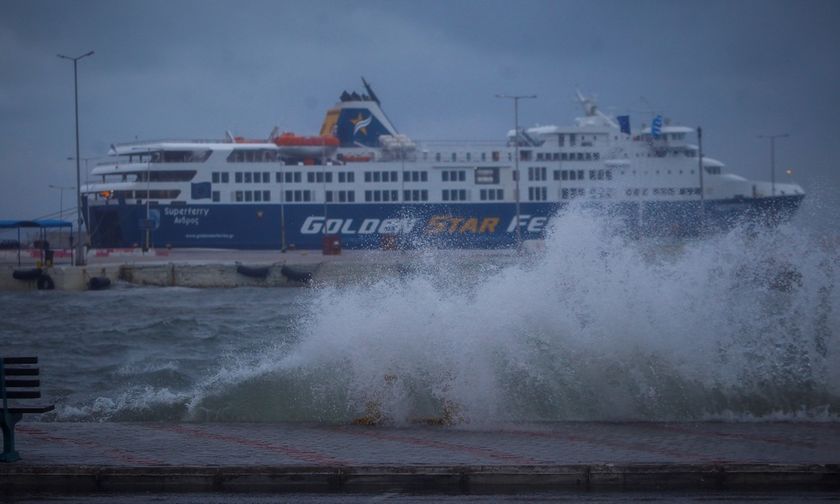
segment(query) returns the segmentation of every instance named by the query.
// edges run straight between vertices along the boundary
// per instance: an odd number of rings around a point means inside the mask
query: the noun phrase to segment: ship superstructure
[[[704,156],[701,162],[693,128],[664,123],[631,131],[598,109],[594,101],[577,93],[585,114],[570,127],[542,126],[508,131],[507,140],[494,144],[416,142],[396,130],[369,84],[364,82],[365,94],[343,92],[337,106],[328,110],[319,135],[306,136],[273,131],[266,140],[250,140],[229,134],[218,140],[162,140],[114,144],[107,159],[91,170],[92,182],[82,187],[93,248],[151,246],[226,248],[320,248],[325,235],[337,235],[346,248],[377,248],[387,246],[502,247],[516,245],[518,239],[541,239],[551,218],[572,202],[605,209],[631,233],[692,235],[705,228],[726,227],[743,218],[777,221],[795,211],[805,194],[797,184],[751,181],[726,171],[722,162]]]

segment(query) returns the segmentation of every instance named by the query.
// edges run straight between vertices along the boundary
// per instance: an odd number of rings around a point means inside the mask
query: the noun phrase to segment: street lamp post
[[[322,186],[324,194],[323,212],[324,216],[324,220],[322,242],[322,254],[324,254],[329,234],[328,231],[328,212],[327,189],[327,175],[326,166],[327,168],[325,138],[321,135],[321,162]],[[329,253],[332,253],[332,246],[330,246]]]
[[[73,189],[75,188],[71,186],[65,186],[49,185],[49,188],[55,189],[59,190],[60,194],[60,200],[59,221],[63,220],[63,191]],[[61,241],[62,228],[63,227],[59,226],[58,237],[60,247],[61,245]]]
[[[147,165],[146,177],[147,187],[145,204],[146,208],[146,212],[144,225],[145,229],[145,238],[144,245],[142,248],[142,253],[144,254],[150,250],[151,236],[150,207],[150,181],[151,159]]]
[[[85,208],[86,213],[85,218],[86,226],[88,227],[87,231],[88,237],[88,243],[92,240],[90,227],[91,223],[90,216],[90,207],[88,204]],[[89,184],[89,179],[90,171],[88,163],[92,159],[97,159],[94,157],[82,157],[81,160],[85,162],[86,184]],[[74,157],[68,157],[67,160],[74,160]]]
[[[759,135],[758,138],[766,139],[770,139],[771,161],[771,195],[775,197],[775,140],[778,138],[787,138],[791,135],[784,133],[783,134],[763,135]]]
[[[702,127],[697,127],[698,149],[698,166],[700,190],[700,234],[702,235],[705,230],[705,196],[704,175],[705,167],[703,161]]]
[[[81,238],[82,216],[82,199],[80,187],[80,168],[79,145],[78,93],[77,62],[86,57],[94,54],[94,51],[90,51],[78,57],[71,57],[60,54],[56,55],[60,58],[73,61],[74,69],[75,118],[76,167],[77,209],[77,229],[76,252],[76,266],[81,266],[85,265],[85,258],[83,252],[83,246]]]
[[[515,148],[515,168],[514,172],[515,188],[515,231],[516,235],[517,249],[521,249],[522,243],[522,239],[520,225],[520,183],[519,160],[520,156],[519,151],[519,134],[518,111],[518,103],[520,99],[536,99],[537,95],[504,95],[496,94],[496,98],[510,99],[514,101],[515,138],[514,136]]]

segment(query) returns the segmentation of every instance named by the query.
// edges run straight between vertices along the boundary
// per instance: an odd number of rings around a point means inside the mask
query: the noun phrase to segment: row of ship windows
[[[553,180],[584,180],[587,171],[589,180],[613,180],[613,174],[611,169],[597,169],[599,170],[553,170]],[[355,173],[340,171],[333,178],[333,172],[317,171],[308,171],[305,179],[309,183],[332,183],[335,177],[339,183],[355,183]],[[176,171],[166,172],[139,173],[137,180],[143,182],[149,178],[154,182],[169,181],[189,181],[195,176],[196,171]],[[271,172],[234,172],[234,183],[262,183],[266,184],[271,182]],[[399,182],[399,172],[396,171],[365,171],[364,182]],[[497,168],[476,168],[476,184],[498,184],[500,180]],[[303,183],[303,172],[294,172],[275,172],[275,183]],[[466,170],[443,170],[440,175],[443,182],[466,182]],[[428,171],[412,170],[403,172],[403,182],[428,182]],[[530,166],[528,170],[528,181],[547,181],[547,168]],[[230,172],[211,172],[212,183],[230,183]],[[721,173],[720,167],[707,166],[705,171],[715,176]],[[661,170],[653,170],[654,175],[661,175]],[[673,170],[665,170],[663,174],[671,175]],[[631,170],[630,175],[637,176],[637,170]],[[622,170],[620,174],[625,175],[628,171]],[[648,175],[649,171],[645,170],[641,174]],[[678,174],[682,175],[684,171],[678,169]],[[693,175],[695,169],[688,172]]]
[[[681,149],[666,149],[658,148],[650,152],[636,153],[634,157],[687,157],[692,158],[697,157],[696,151]]]
[[[542,181],[546,180],[546,174],[547,172],[546,167],[528,167],[528,181]]]
[[[398,201],[398,190],[365,190],[365,202],[385,202]]]
[[[234,172],[234,183],[271,183],[270,172]],[[399,182],[399,171],[364,171],[364,182]],[[296,171],[294,172],[275,172],[275,183],[303,183],[303,172]],[[306,182],[311,183],[333,183],[333,172],[310,171],[306,173]],[[466,182],[466,170],[442,170],[441,175],[442,182]],[[413,171],[403,171],[403,182],[429,182],[428,171]],[[546,167],[529,167],[529,180],[546,180]],[[211,183],[230,183],[230,174],[226,172],[211,172]],[[337,172],[337,179],[339,183],[355,183],[355,172]],[[476,183],[499,183],[498,173],[493,173],[488,180],[482,179]]]
[[[234,172],[234,183],[271,183],[270,172]],[[364,182],[399,182],[399,171],[364,171]],[[307,183],[333,183],[333,172],[310,171],[306,173]],[[276,183],[301,183],[303,179],[303,172],[297,172],[275,173],[275,179]],[[428,172],[411,170],[403,172],[403,182],[428,182]],[[466,181],[466,170],[443,170],[441,173],[442,181]],[[211,172],[211,179],[213,183],[230,183],[230,177],[228,172]],[[337,172],[337,179],[339,183],[355,183],[355,172]]]
[[[278,150],[270,149],[251,149],[247,150],[241,149],[233,149],[227,158],[227,162],[274,162],[282,160]]]
[[[271,196],[270,191],[234,191],[232,195],[235,202],[271,202]],[[364,202],[397,202],[399,192],[395,190],[365,190],[364,195]],[[314,193],[309,190],[286,190],[285,195],[285,202],[310,202],[314,200]],[[345,191],[326,191],[326,202],[355,202],[355,191]],[[442,201],[468,201],[468,193],[465,189],[453,190],[442,190]],[[483,189],[479,191],[480,201],[502,201],[504,197],[504,190],[500,189]],[[403,201],[429,201],[428,190],[403,190]],[[528,196],[528,201],[547,201],[547,187],[529,187]],[[560,197],[567,199],[585,196],[586,190],[582,188],[562,188]],[[612,197],[612,189],[600,188],[592,188],[589,196],[599,198]],[[212,191],[212,201],[220,202],[220,191]],[[632,195],[633,189],[628,189],[628,196]],[[153,193],[152,197],[162,196]]]
[[[467,190],[463,189],[443,189],[442,192],[442,201],[467,201]]]
[[[479,193],[481,201],[499,201],[504,199],[504,193],[503,189],[481,189]]]
[[[596,170],[553,170],[553,180],[571,181],[585,179],[588,171],[588,180],[613,180],[612,170],[606,169]],[[234,172],[234,179],[235,183],[270,183],[270,172]],[[365,171],[364,176],[364,182],[399,182],[399,171]],[[315,172],[311,171],[306,173],[307,183],[333,183],[333,172]],[[288,172],[284,173],[276,172],[275,177],[277,183],[300,183],[304,180],[302,172]],[[403,182],[428,182],[428,171],[407,171],[403,173]],[[441,173],[442,181],[466,181],[466,170],[443,170]],[[542,181],[547,180],[547,167],[528,167],[528,181]],[[338,183],[355,183],[355,172],[337,172]],[[212,183],[229,183],[229,172],[212,172]],[[654,170],[655,175],[660,175],[660,170]],[[666,170],[667,175],[672,174],[672,170]],[[719,173],[719,170],[710,170],[706,171]],[[630,173],[636,175],[636,169]],[[694,169],[689,172],[694,175]],[[627,172],[621,171],[622,176]],[[648,175],[647,170],[643,174]],[[684,172],[680,169],[679,174]]]
[[[720,174],[721,171],[719,167],[714,167],[706,166],[705,171],[710,174]],[[670,175],[674,172],[671,170],[666,170],[665,174]],[[660,175],[661,171],[656,169],[654,172],[655,175]],[[632,170],[630,175],[637,175],[637,170]],[[641,174],[648,175],[650,171],[646,170]],[[685,172],[682,170],[678,170],[678,174],[682,175]],[[693,169],[688,172],[693,175],[696,172]],[[626,172],[623,170],[619,173],[623,176]]]
[[[271,202],[271,191],[258,191],[244,190],[232,192],[232,199],[236,202]],[[398,202],[398,190],[367,190],[365,194],[365,202]],[[286,190],[285,195],[285,201],[292,202],[310,202],[314,200],[313,190]],[[355,191],[326,191],[326,202],[355,202]],[[466,190],[442,190],[442,201],[468,201],[468,194]],[[500,201],[504,199],[503,189],[481,189],[480,194],[480,201]],[[403,201],[428,201],[428,190],[404,190],[403,195]],[[531,187],[529,191],[529,201],[547,201],[547,191],[545,187],[537,188]],[[158,191],[152,190],[150,194],[150,199],[176,199],[181,191]],[[114,195],[129,199],[139,198],[145,198],[145,191],[124,191]],[[211,197],[213,202],[219,202],[221,198],[221,191],[213,191]],[[579,191],[585,193],[585,189],[570,189],[574,192]],[[569,189],[564,188],[563,193],[565,199]]]
[[[650,191],[654,195],[666,196],[679,195],[700,195],[700,188],[629,188],[624,191],[628,197],[647,196]],[[364,195],[364,202],[398,202],[399,190],[365,190]],[[233,191],[233,199],[237,202],[271,202],[270,191]],[[310,202],[314,200],[313,190],[286,190],[285,195],[285,202]],[[326,202],[355,202],[355,190],[326,191]],[[442,201],[468,201],[468,192],[463,189],[442,189]],[[480,201],[500,201],[504,199],[503,189],[482,189],[479,193]],[[429,201],[428,190],[403,190],[403,201]],[[548,191],[546,187],[528,187],[528,201],[548,201]],[[561,188],[560,193],[561,199],[574,199],[588,196],[586,188]],[[615,190],[611,188],[589,188],[588,193],[591,199],[608,199],[614,197]],[[220,201],[220,191],[213,191],[211,199],[215,202]],[[152,197],[164,196],[153,192]]]
[[[233,198],[235,202],[271,202],[270,191],[245,191],[233,191]],[[284,195],[286,202],[309,202],[314,200],[314,193],[310,190],[286,190]],[[326,191],[326,202],[355,202],[355,191],[349,190],[342,190],[338,191]],[[220,192],[215,190],[212,194],[212,200],[217,203],[220,199]]]
[[[270,172],[234,172],[234,183],[271,183]],[[399,182],[399,171],[365,171],[364,176],[364,182]],[[304,173],[296,171],[283,173],[275,172],[275,183],[302,183]],[[333,172],[310,171],[306,173],[307,183],[333,183]],[[428,182],[428,171],[403,171],[403,182]],[[211,172],[211,179],[213,183],[230,183],[230,174],[226,172]],[[355,172],[337,172],[337,183],[355,183]],[[465,173],[460,170],[460,175],[452,174],[448,171],[443,171],[443,181],[454,180],[466,181]]]
[[[614,188],[589,188],[589,199],[609,199],[614,197]],[[561,199],[573,199],[586,197],[588,191],[584,188],[563,188],[560,193]]]
[[[585,161],[600,160],[600,152],[549,152],[547,153],[536,153],[536,161]],[[520,154],[520,158],[524,158],[521,160],[529,160],[529,156]]]
[[[398,201],[398,191],[394,190],[369,190],[365,192],[365,202],[393,202]],[[441,194],[442,201],[468,201],[468,192],[463,189],[444,189]],[[427,190],[403,190],[403,201],[429,201],[429,196]],[[503,200],[503,189],[482,189],[480,192],[480,200],[485,201],[496,201]]]
[[[566,181],[571,180],[585,180],[586,170],[553,170],[553,179]],[[547,172],[546,167],[528,167],[528,181],[543,181],[547,180]],[[597,170],[588,170],[589,180],[613,180],[613,174],[611,170],[605,169],[599,169]],[[514,175],[514,180],[517,178]]]
[[[213,152],[209,150],[199,150],[197,151],[168,151],[129,155],[129,162],[175,163],[188,162],[205,162]],[[233,149],[225,160],[230,163],[254,163],[277,162],[287,164],[287,160],[279,150],[273,149]],[[450,152],[446,157],[443,153],[437,152],[434,157],[437,162],[449,160],[456,163],[459,159],[458,152]],[[502,154],[498,151],[493,151],[490,156],[493,161],[499,162]],[[472,153],[461,152],[462,158],[468,161],[474,160]],[[487,161],[487,152],[482,152],[476,156],[476,160]],[[423,152],[423,160],[428,160],[429,152]],[[507,159],[512,161],[512,154],[507,152]],[[338,159],[341,160],[341,154]]]
[[[653,195],[664,196],[672,196],[677,194],[682,195],[700,195],[702,190],[698,187],[693,187],[691,188],[655,188],[651,189],[645,188],[629,188],[625,190],[625,194],[629,197],[634,197],[647,196],[650,191]]]
[[[576,146],[577,134],[572,133],[570,134],[564,134],[560,133],[562,134],[558,134],[558,146],[564,146],[566,138],[568,135],[569,145],[572,146]],[[580,135],[581,143],[583,145],[591,145],[596,139],[596,135],[590,135],[589,141],[585,135]]]
[[[628,188],[624,191],[627,197],[644,197],[651,193],[655,196],[698,195],[702,192],[699,187],[686,188]],[[271,202],[271,191],[265,190],[259,191],[244,190],[231,192],[234,202]],[[365,202],[398,202],[398,190],[366,190],[365,195]],[[287,202],[310,202],[314,200],[314,192],[310,190],[286,190],[284,195]],[[355,191],[349,190],[326,191],[326,202],[355,202]],[[468,201],[469,192],[464,189],[443,189],[440,197],[444,201]],[[503,201],[505,192],[501,189],[480,189],[479,194],[480,201]],[[403,190],[403,201],[429,201],[429,192],[425,190]],[[177,199],[181,191],[177,190],[152,190],[148,192],[149,199]],[[573,199],[587,196],[587,188],[561,188],[560,193],[561,199]],[[528,187],[528,201],[547,201],[547,187]],[[614,188],[589,188],[589,198],[600,199],[614,197]],[[136,191],[116,191],[112,196],[127,199],[146,199],[147,191]],[[219,202],[221,195],[220,191],[212,191],[212,201]]]
[[[267,202],[271,201],[271,194],[269,190],[259,191],[249,191],[233,191],[234,201],[239,202],[261,202],[263,201]],[[219,191],[213,191],[212,196],[212,200],[217,203],[220,199],[220,195]]]
[[[538,161],[585,161],[600,160],[600,152],[538,152],[534,155],[533,151],[526,149],[521,149],[519,155],[521,161],[528,161],[535,159]],[[473,160],[472,154],[468,152],[463,154],[463,159],[459,159],[458,153],[452,151],[447,158],[440,153],[436,153],[434,158],[436,162],[452,161],[450,162],[466,161],[468,162]],[[494,150],[491,154],[492,161],[497,162],[501,160],[500,152]],[[487,161],[487,155],[483,151],[475,160]],[[506,156],[508,161],[514,160],[512,155],[509,151]],[[427,153],[423,154],[423,161],[428,159]],[[591,143],[585,142],[581,146],[591,146]]]
[[[271,183],[270,172],[234,172],[234,183]],[[301,183],[303,179],[303,172],[285,172],[287,173],[275,172],[275,182],[280,183]],[[311,171],[306,173],[307,182],[312,183],[332,183],[333,179],[333,173],[320,171],[318,172]],[[212,172],[211,179],[213,183],[230,183],[230,177],[228,172]],[[337,177],[339,183],[351,183],[355,182],[355,172],[338,172]]]
[[[651,193],[656,196],[691,195],[700,195],[701,190],[698,186],[691,188],[628,188],[624,191],[627,197],[644,197]],[[599,188],[589,188],[589,197],[595,199],[604,199],[613,198],[615,193],[614,188]],[[585,197],[587,193],[586,188],[562,188],[560,194],[562,199],[571,199]]]
[[[271,202],[271,196],[270,191],[234,191],[232,195],[235,202]],[[364,195],[365,202],[398,202],[398,190],[365,190]],[[326,202],[355,202],[355,191],[350,190],[326,191]],[[314,200],[313,192],[309,190],[286,190],[285,195],[285,201],[292,202],[309,202]],[[403,190],[403,201],[429,201],[428,190]],[[442,190],[442,201],[467,201],[467,190],[460,190]],[[481,189],[480,194],[481,201],[500,201],[504,198],[502,189]],[[212,191],[212,201],[220,202],[220,191]],[[546,188],[542,188],[542,197],[538,199],[529,198],[533,201],[545,200]],[[152,197],[157,196],[153,192]]]
[[[566,181],[586,180],[587,171],[589,180],[613,180],[612,170],[606,169],[596,170],[553,170],[553,179]],[[234,179],[236,183],[270,183],[270,172],[234,172]],[[364,172],[364,182],[398,182],[398,171]],[[333,183],[333,172],[320,172],[306,172],[307,183]],[[295,183],[302,183],[303,177],[303,172],[288,172],[284,173],[276,172],[276,182]],[[466,182],[466,170],[442,170],[442,181]],[[547,181],[547,167],[528,167],[528,181]],[[407,182],[428,182],[428,171],[405,171],[403,179]],[[355,172],[338,172],[337,177],[339,183],[355,183]],[[212,172],[212,183],[229,183],[229,172]],[[482,183],[499,183],[497,176],[495,180],[482,181]],[[636,169],[630,173],[636,176]],[[659,175],[660,171],[656,169],[655,174]],[[671,174],[672,170],[667,170],[667,174]],[[678,170],[681,175],[684,170]],[[624,175],[625,171],[620,172]]]
[[[500,151],[493,151],[491,154],[492,161],[496,162],[500,161]],[[457,152],[451,152],[448,159],[452,162],[457,162],[458,160]],[[439,152],[435,154],[435,161],[438,162],[445,161],[441,152]],[[487,153],[482,151],[478,157],[483,162],[487,161]],[[468,153],[464,153],[464,161],[472,161],[472,153],[466,152]],[[509,151],[507,154],[507,160],[512,161],[512,155]],[[424,151],[423,156],[424,161],[428,159],[428,153]]]
[[[600,152],[538,152],[534,155],[532,151],[528,149],[520,149],[519,154],[520,160],[525,161],[530,161],[533,156],[538,161],[585,161],[600,160]],[[436,153],[434,158],[436,162],[449,161],[456,162],[460,160],[457,152],[450,152],[447,160],[442,153]],[[501,157],[500,152],[494,150],[491,154],[492,161],[496,162],[500,161]],[[463,153],[463,160],[468,162],[473,160],[472,152]],[[476,156],[476,160],[487,161],[487,153],[483,152]],[[581,146],[588,147],[592,147],[592,142],[582,142]],[[513,155],[509,151],[506,155],[508,161],[512,161]],[[428,159],[427,153],[424,152],[423,161]],[[572,142],[571,146],[576,145]],[[561,142],[560,146],[564,146]]]
[[[441,173],[442,181],[446,182],[449,181],[460,181],[462,182],[466,180],[466,174],[465,170],[443,170]]]
[[[586,172],[585,170],[554,170],[554,180],[561,180],[565,181],[570,180],[584,180]],[[612,170],[599,169],[597,170],[588,170],[589,180],[612,180],[613,178]]]
[[[227,156],[227,161],[240,163],[251,162],[285,162],[282,155],[279,151],[271,149],[251,149],[247,150],[234,150]],[[500,161],[500,155],[499,151],[495,151],[490,154],[493,161]],[[453,162],[458,161],[458,153],[450,152],[448,158]],[[443,154],[439,152],[435,154],[435,160],[439,162],[446,160]],[[471,161],[473,157],[471,153],[463,153],[463,158],[467,161]],[[476,159],[487,160],[487,152],[482,152]],[[428,152],[423,152],[423,159],[428,160]],[[512,160],[512,155],[507,153],[508,160]],[[159,162],[153,159],[153,162]],[[341,159],[341,154],[338,158]]]
[[[528,197],[529,201],[547,201],[547,187],[528,187]]]

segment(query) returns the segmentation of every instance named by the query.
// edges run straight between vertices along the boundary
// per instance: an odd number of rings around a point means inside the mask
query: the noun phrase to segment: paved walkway
[[[513,425],[490,430],[417,426],[404,428],[311,424],[101,423],[40,423],[23,421],[18,427],[17,446],[24,460],[0,466],[0,490],[27,491],[44,487],[82,490],[111,489],[193,489],[198,491],[264,488],[300,489],[409,488],[464,490],[547,487],[556,489],[627,488],[784,488],[840,490],[840,423],[562,423]]]

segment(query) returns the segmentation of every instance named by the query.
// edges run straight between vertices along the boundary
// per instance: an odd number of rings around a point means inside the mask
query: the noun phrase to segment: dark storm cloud
[[[415,138],[501,139],[511,123],[510,104],[493,98],[495,93],[538,93],[539,100],[523,105],[522,123],[568,123],[580,112],[572,99],[576,87],[597,94],[602,108],[613,113],[630,112],[637,127],[657,110],[684,124],[705,126],[708,153],[747,177],[767,178],[768,147],[755,135],[788,131],[792,137],[778,144],[779,167],[793,166],[807,190],[838,186],[832,146],[838,133],[840,67],[834,61],[840,46],[840,4],[832,1],[602,2],[510,1],[431,2],[36,1],[4,3],[0,28],[0,217],[31,217],[57,210],[57,194],[46,185],[74,185],[74,167],[66,158],[74,154],[72,64],[54,57],[57,52],[74,56],[95,48],[97,54],[80,62],[80,114],[83,157],[103,155],[111,142],[166,137],[222,137],[226,128],[245,136],[264,137],[274,125],[303,133],[317,131],[324,112],[344,89],[358,89],[360,74],[371,80],[396,126]]]

